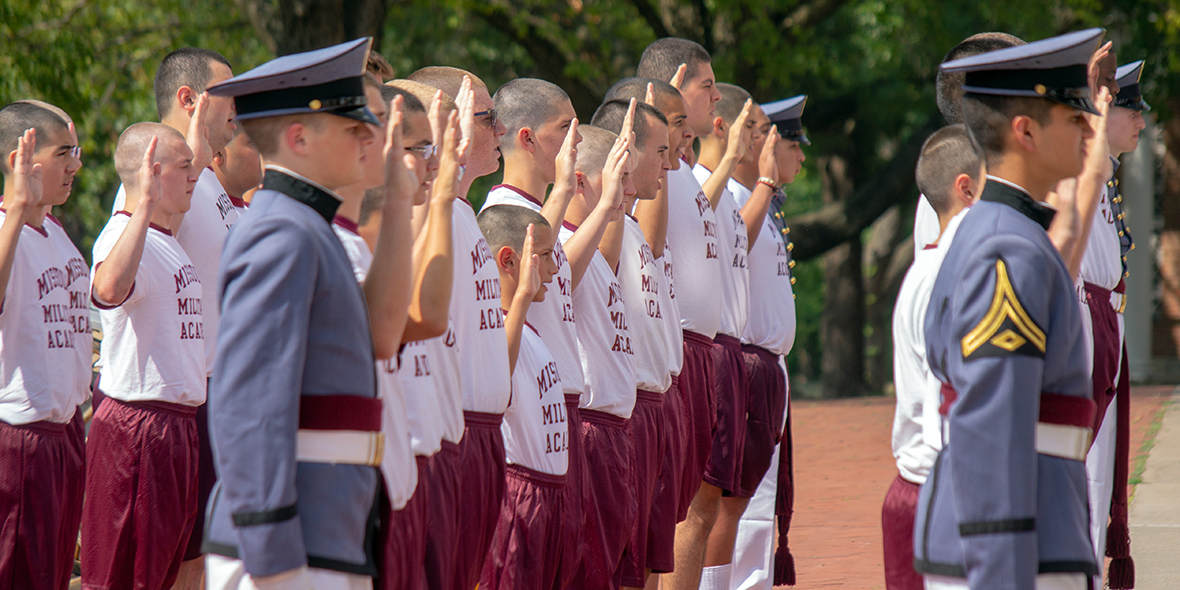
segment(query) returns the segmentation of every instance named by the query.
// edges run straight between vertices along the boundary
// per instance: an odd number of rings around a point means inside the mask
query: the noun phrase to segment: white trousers
[[[1085,464],[1087,477],[1090,518],[1090,534],[1099,570],[1096,580],[1101,588],[1106,546],[1107,527],[1113,492],[1114,466],[1116,454],[1117,412],[1117,402],[1112,402],[1108,407],[1101,426],[1087,455]]]
[[[732,564],[731,588],[735,590],[773,590],[773,564],[776,534],[775,513],[781,444],[776,446],[770,466],[739,522]],[[780,355],[779,363],[784,375],[788,375],[784,360]],[[788,417],[787,410],[789,403],[784,405],[784,429]],[[790,395],[789,379],[786,394]]]
[[[1050,574],[1039,574],[1036,578],[1035,590],[1086,590],[1087,586],[1086,574],[1081,573],[1054,573]],[[945,576],[927,575],[924,578],[926,590],[970,590],[966,579]]]
[[[275,583],[260,587],[255,585],[250,575],[244,571],[244,563],[240,560],[207,553],[205,565],[206,590],[372,590],[372,577],[314,568],[306,568],[299,573]]]

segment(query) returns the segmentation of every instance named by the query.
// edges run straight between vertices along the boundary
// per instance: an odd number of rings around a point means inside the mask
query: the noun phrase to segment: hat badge
[[[1040,95],[1046,94],[1047,90],[1046,86],[1042,84],[1036,84],[1034,87],[1035,92]]]
[[[314,99],[309,102],[309,108],[315,111],[319,110],[322,106],[321,100]]]

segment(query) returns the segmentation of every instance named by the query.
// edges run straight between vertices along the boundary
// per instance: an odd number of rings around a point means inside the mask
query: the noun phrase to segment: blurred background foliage
[[[798,337],[789,361],[796,390],[829,397],[881,393],[892,379],[889,321],[899,282],[912,257],[911,228],[916,196],[911,174],[922,139],[943,124],[934,101],[934,76],[943,55],[963,38],[981,31],[1006,31],[1029,41],[1089,26],[1105,26],[1122,63],[1147,58],[1143,89],[1163,121],[1171,120],[1180,83],[1180,0],[1033,0],[1018,3],[959,0],[207,0],[197,3],[169,0],[4,0],[0,5],[0,104],[23,98],[39,98],[61,106],[75,118],[86,155],[71,200],[58,212],[81,249],[87,254],[107,217],[118,182],[110,160],[119,132],[133,122],[157,119],[151,85],[159,59],[178,46],[201,46],[221,51],[240,73],[280,54],[312,49],[368,34],[401,77],[425,65],[454,65],[475,72],[493,89],[514,77],[529,76],[552,80],[568,91],[581,118],[587,121],[610,84],[632,74],[645,45],[668,34],[696,40],[712,52],[717,79],[740,84],[763,103],[806,92],[810,97],[804,119],[812,142],[803,174],[788,190],[797,278]],[[476,204],[497,179],[493,175],[472,188]]]

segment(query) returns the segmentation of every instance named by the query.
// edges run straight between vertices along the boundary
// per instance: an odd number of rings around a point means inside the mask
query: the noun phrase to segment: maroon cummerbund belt
[[[307,430],[342,430],[380,432],[382,428],[382,402],[380,398],[373,398],[351,395],[316,395],[312,396],[300,396],[300,415],[299,428]]]
[[[1046,392],[1041,392],[1038,422],[1091,428],[1096,409],[1096,404],[1092,399]],[[942,400],[939,410],[941,415],[948,415],[952,404],[957,400],[957,392],[950,384],[943,382],[941,386]]]

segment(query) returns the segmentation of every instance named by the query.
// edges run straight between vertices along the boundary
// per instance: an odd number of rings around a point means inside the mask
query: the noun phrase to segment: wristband
[[[773,179],[764,176],[757,179],[757,183],[765,184],[766,185],[773,189],[777,189],[777,184]]]

